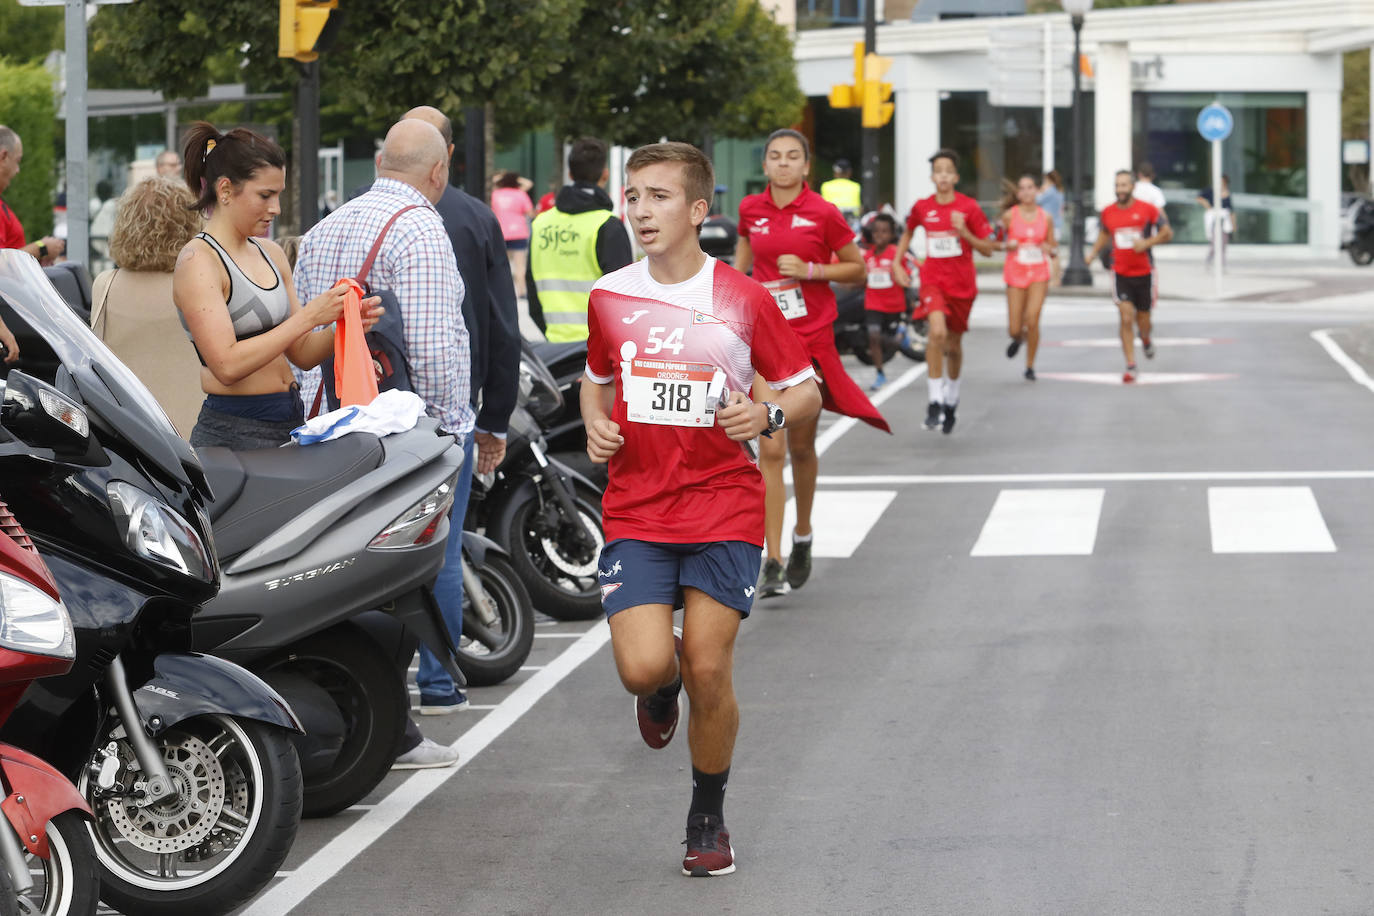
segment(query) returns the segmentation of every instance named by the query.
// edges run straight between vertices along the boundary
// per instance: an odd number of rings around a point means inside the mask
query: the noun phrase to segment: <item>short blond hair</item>
[[[625,168],[628,174],[650,165],[666,162],[678,163],[683,166],[683,183],[689,205],[697,200],[705,200],[709,207],[713,200],[715,185],[713,166],[710,159],[700,150],[690,144],[679,142],[665,142],[640,147],[633,152],[627,161]]]
[[[137,271],[170,272],[174,269],[178,253],[203,228],[200,213],[189,208],[195,203],[195,198],[184,183],[166,177],[149,177],[132,186],[119,198],[118,208],[109,243],[111,256],[119,267]]]

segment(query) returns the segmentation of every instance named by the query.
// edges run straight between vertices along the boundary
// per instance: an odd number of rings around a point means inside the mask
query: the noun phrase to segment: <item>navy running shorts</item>
[[[762,547],[740,541],[726,541],[682,544],[651,542],[623,538],[614,540],[602,549],[598,571],[603,607],[608,618],[621,610],[645,604],[667,604],[674,608],[683,606],[683,588],[690,587],[698,589],[720,603],[739,612],[742,618],[748,616],[752,607],[762,554]]]

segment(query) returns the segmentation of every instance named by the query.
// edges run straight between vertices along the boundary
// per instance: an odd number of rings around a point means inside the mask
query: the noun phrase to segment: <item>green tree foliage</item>
[[[51,74],[39,64],[16,64],[0,59],[0,122],[16,131],[21,138],[24,154],[20,172],[15,176],[4,195],[5,202],[13,209],[23,225],[28,239],[32,240],[51,233],[53,222],[52,206],[55,183],[54,161],[55,133],[58,125]]]
[[[25,63],[40,61],[51,51],[62,47],[64,14],[62,7],[23,7],[13,0],[0,1],[0,35],[4,35],[4,55],[12,60]]]
[[[699,142],[709,131],[725,136],[755,136],[774,127],[795,122],[805,101],[797,85],[790,36],[752,0],[612,0],[586,9],[576,31],[581,38],[563,67],[569,76],[551,88],[555,129],[562,138],[591,133],[623,145],[638,145],[664,136]]]

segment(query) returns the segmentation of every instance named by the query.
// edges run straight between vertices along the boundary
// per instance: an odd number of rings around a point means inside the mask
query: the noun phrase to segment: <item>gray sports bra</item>
[[[272,269],[276,281],[273,287],[263,288],[248,278],[224,248],[209,233],[201,232],[195,237],[205,240],[218,254],[229,276],[230,290],[227,306],[237,340],[244,340],[271,330],[287,319],[290,314],[290,301],[280,273],[270,258],[253,239],[249,240]],[[191,333],[179,311],[183,328]]]

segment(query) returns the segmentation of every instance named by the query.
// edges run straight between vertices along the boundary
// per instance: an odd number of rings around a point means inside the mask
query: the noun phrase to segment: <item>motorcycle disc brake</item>
[[[163,854],[183,851],[203,841],[219,821],[226,797],[226,779],[221,763],[207,744],[193,735],[183,734],[161,745],[161,752],[177,793],[176,798],[149,804],[128,795],[104,800],[102,804],[108,817],[125,839],[143,851]]]

